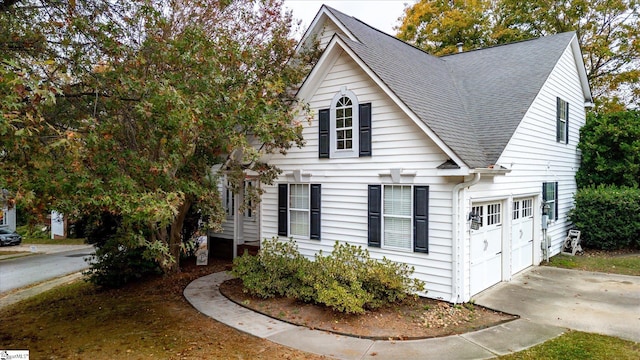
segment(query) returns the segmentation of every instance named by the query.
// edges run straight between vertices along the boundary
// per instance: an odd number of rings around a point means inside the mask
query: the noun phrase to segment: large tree
[[[397,36],[438,55],[454,52],[456,43],[462,42],[467,50],[481,46],[501,44],[521,40],[569,31],[577,31],[579,42],[583,52],[588,77],[599,109],[607,111],[621,110],[626,106],[638,106],[640,100],[640,2],[636,0],[574,0],[564,1],[534,0],[525,2],[512,0],[443,1],[439,0],[422,0],[406,9]],[[452,19],[461,19],[461,21],[449,21]]]
[[[264,183],[270,183],[278,173],[277,169],[261,161],[264,155],[302,144],[301,127],[293,121],[304,107],[297,103],[289,85],[302,81],[309,58],[296,58],[291,15],[282,11],[282,0],[244,0],[226,1],[196,0],[152,1],[114,2],[93,0],[64,2],[40,0],[24,0],[15,3],[4,1],[0,7],[0,27],[4,33],[0,93],[0,159],[0,188],[6,187],[13,190],[18,200],[38,209],[54,209],[78,216],[108,217],[117,220],[114,249],[131,248],[143,249],[146,257],[155,259],[168,271],[177,270],[185,217],[194,210],[214,229],[222,222],[223,213],[215,179],[210,170],[213,165],[223,165],[229,181],[237,191],[242,185],[245,171],[250,170]],[[249,200],[260,196],[255,186],[248,195]]]

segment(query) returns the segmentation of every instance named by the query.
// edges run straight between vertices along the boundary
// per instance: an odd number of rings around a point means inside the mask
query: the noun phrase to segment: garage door
[[[511,273],[512,275],[525,269],[533,264],[533,198],[525,198],[521,199],[515,199],[513,203],[512,219],[511,248],[512,246],[511,257]]]
[[[502,202],[492,202],[490,203],[473,204],[472,209],[473,213],[478,215],[480,221],[479,228],[475,230],[471,229],[471,248],[470,285],[471,295],[474,295],[483,290],[501,281],[502,277]]]

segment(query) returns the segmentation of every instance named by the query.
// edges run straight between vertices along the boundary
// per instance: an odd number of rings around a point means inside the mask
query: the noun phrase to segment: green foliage
[[[324,257],[321,251],[312,262],[299,254],[293,240],[281,241],[275,238],[263,241],[259,256],[251,256],[247,254],[235,259],[232,274],[242,280],[245,287],[252,293],[262,297],[285,296],[325,305],[336,311],[347,313],[362,313],[367,309],[374,309],[387,304],[403,300],[411,294],[424,290],[424,282],[411,278],[414,269],[407,265],[393,262],[385,258],[381,261],[371,259],[368,251],[353,245],[336,243],[331,254]]]
[[[437,55],[454,53],[458,42],[463,42],[465,50],[523,40],[570,31],[576,31],[581,48],[589,82],[599,111],[619,111],[630,105],[640,103],[640,7],[640,2],[636,0],[581,0],[559,1],[537,0],[528,1],[510,0],[488,1],[484,0],[465,1],[421,0],[406,8],[398,30],[398,37]]]
[[[640,189],[636,188],[609,186],[600,186],[580,189],[575,196],[575,208],[569,213],[569,218],[581,232],[581,240],[584,246],[591,248],[609,250],[640,246]]]
[[[264,298],[268,298],[276,296],[292,296],[294,289],[300,285],[296,275],[299,269],[307,267],[310,261],[302,256],[297,250],[297,246],[293,240],[280,241],[275,238],[269,240],[265,239],[261,244],[261,248],[257,256],[251,256],[246,251],[244,255],[235,259],[232,274],[242,280],[244,285],[251,293]]]
[[[304,104],[299,104],[290,88],[300,83],[314,59],[312,55],[295,53],[291,14],[284,11],[281,0],[185,1],[152,0],[123,2],[103,1],[44,2],[25,0],[0,10],[0,187],[9,189],[19,204],[35,215],[54,209],[73,219],[99,218],[104,212],[118,218],[118,230],[105,229],[105,233],[118,235],[102,237],[97,242],[118,241],[127,249],[143,248],[142,252],[167,271],[177,271],[181,245],[196,229],[190,216],[196,214],[210,229],[218,229],[225,218],[217,185],[219,175],[210,173],[213,166],[225,165],[224,171],[234,190],[239,191],[248,170],[256,174],[258,183],[271,183],[280,170],[261,161],[265,155],[303,145],[301,120],[309,114]],[[248,188],[243,207],[258,203],[261,186]]]
[[[580,140],[578,147],[582,153],[582,159],[580,168],[576,175],[576,180],[579,188],[600,184],[621,186],[640,187],[640,111],[636,110],[627,111],[604,114],[588,114],[586,125],[580,129]]]
[[[84,272],[90,282],[99,286],[109,288],[114,288],[121,287],[128,283],[139,280],[147,276],[157,274],[162,274],[162,270],[158,262],[144,255],[149,250],[144,247],[126,247],[120,244],[115,237],[109,240],[102,246],[97,249],[95,254],[91,258],[91,265],[90,269]]]

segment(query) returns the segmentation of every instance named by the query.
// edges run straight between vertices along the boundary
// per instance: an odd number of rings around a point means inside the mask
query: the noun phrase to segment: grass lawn
[[[52,245],[81,245],[85,244],[85,239],[49,239],[37,238],[23,237],[22,244],[30,245],[34,244],[35,245],[45,245],[43,244]]]
[[[640,359],[640,344],[630,341],[608,336],[574,331],[570,331],[562,335],[539,345],[523,351],[498,358],[504,360],[542,360],[561,359],[565,360],[608,359],[625,360]]]
[[[571,269],[627,275],[640,276],[640,252],[609,252],[589,250],[585,250],[585,254],[573,256],[560,254],[551,258],[548,264],[543,261],[542,265]]]
[[[198,312],[184,299],[182,292],[188,283],[201,276],[223,270],[228,263],[213,260],[208,266],[187,265],[180,274],[155,278],[117,290],[101,290],[88,283],[80,282],[60,287],[0,310],[0,349],[28,349],[32,358],[81,359],[112,359],[116,358],[151,359],[322,359],[326,358],[292,349],[245,334],[215,321]],[[502,357],[499,359],[640,359],[640,344],[608,336],[572,331],[561,336],[521,352]],[[585,264],[587,270],[598,271]],[[615,261],[615,270],[621,266]],[[552,261],[554,267],[560,261]]]
[[[27,349],[33,359],[169,359],[305,359],[318,360],[322,357],[291,349],[241,332],[220,323],[200,313],[185,300],[182,293],[187,284],[194,279],[213,272],[222,271],[228,263],[210,262],[209,266],[201,267],[190,266],[179,274],[155,278],[143,283],[135,284],[116,290],[102,290],[82,281],[60,287],[0,310],[0,349]]]
[[[43,231],[42,228],[25,226],[21,226],[17,228],[17,232],[22,236],[22,243],[29,245],[33,244],[48,245],[81,245],[85,244],[85,238],[75,239],[51,239],[49,231]]]

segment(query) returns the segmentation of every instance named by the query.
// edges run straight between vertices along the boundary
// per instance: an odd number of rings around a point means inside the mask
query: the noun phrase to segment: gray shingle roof
[[[496,163],[512,135],[560,57],[575,35],[571,32],[537,39],[456,54],[437,58],[332,8],[325,7],[358,41],[351,40],[345,36],[338,35],[347,45],[389,88],[428,127],[470,168],[485,168]]]

